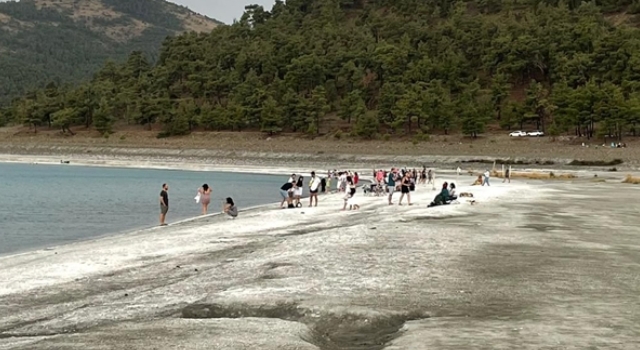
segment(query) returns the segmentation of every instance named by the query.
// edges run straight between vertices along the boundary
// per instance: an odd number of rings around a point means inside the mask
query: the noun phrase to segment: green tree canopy
[[[626,2],[571,2],[518,0],[507,2],[480,0],[437,2],[406,0],[291,0],[277,2],[270,12],[257,5],[248,6],[245,15],[233,25],[218,28],[207,34],[187,33],[165,39],[156,62],[145,59],[145,50],[133,51],[124,63],[107,62],[91,80],[78,87],[53,86],[26,93],[3,112],[4,118],[37,128],[83,125],[107,132],[121,124],[160,125],[165,136],[186,134],[198,128],[206,130],[260,130],[272,134],[282,131],[316,135],[343,130],[368,138],[378,133],[412,134],[416,132],[439,133],[460,132],[476,138],[491,126],[545,129],[552,126],[554,134],[566,132],[589,137],[635,133],[640,117],[640,30],[634,26],[633,4]],[[156,12],[120,1],[110,0],[113,6],[126,7],[139,18],[148,18]],[[610,22],[608,13],[626,11],[628,22]]]

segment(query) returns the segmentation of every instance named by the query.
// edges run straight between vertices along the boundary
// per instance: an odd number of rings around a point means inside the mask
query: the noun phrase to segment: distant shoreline
[[[324,169],[362,165],[366,168],[396,166],[418,167],[423,165],[455,169],[458,165],[478,160],[487,165],[496,160],[507,161],[517,165],[549,168],[563,168],[573,161],[598,162],[606,163],[620,159],[624,164],[616,165],[619,169],[632,169],[640,167],[640,140],[627,139],[628,148],[618,149],[602,146],[602,140],[586,140],[570,137],[560,137],[555,141],[548,137],[513,138],[505,134],[489,134],[473,139],[459,135],[431,135],[424,141],[411,140],[399,136],[386,140],[381,139],[369,140],[328,135],[313,138],[297,134],[284,134],[271,137],[263,133],[251,132],[194,132],[186,136],[158,139],[156,131],[134,129],[119,131],[106,138],[97,136],[91,130],[76,130],[75,136],[65,136],[54,130],[43,130],[35,134],[20,127],[0,128],[0,154],[29,155],[81,156],[85,158],[109,159],[138,157],[145,160],[176,161],[191,161],[199,163],[257,166],[267,165],[288,166],[294,163],[305,164]]]
[[[129,154],[115,153],[109,154],[96,152],[89,147],[90,152],[84,154],[65,152],[57,154],[5,154],[0,148],[0,163],[11,163],[99,167],[131,169],[148,169],[205,172],[220,172],[254,174],[288,175],[296,173],[308,176],[312,170],[324,177],[328,169],[349,170],[359,172],[365,179],[373,167],[385,169],[393,167],[421,168],[420,158],[411,161],[405,157],[376,157],[341,155],[334,159],[292,154],[255,154],[246,152],[233,158],[227,153],[201,150],[182,150],[169,155],[162,152],[167,150],[155,150],[150,154],[144,154],[150,149],[125,149]],[[640,175],[638,169],[627,167],[613,172],[610,167],[597,167],[569,166],[561,164],[547,165],[513,165],[513,169],[520,173],[549,173],[572,174],[575,179],[591,179],[597,177],[603,180],[622,181],[627,174]],[[456,173],[456,168],[460,166],[463,176],[493,168],[493,164],[489,163],[489,157],[477,157],[479,163],[468,163],[469,157],[443,157],[429,156],[430,162],[426,164],[427,168],[433,169],[440,175],[451,175]],[[495,168],[499,171],[502,165],[498,163]],[[63,151],[60,147],[55,151]],[[60,163],[66,160],[70,163]],[[466,161],[460,163],[461,159]]]
[[[551,158],[544,160],[524,157],[516,158],[488,156],[430,155],[362,155],[345,153],[322,153],[314,154],[302,153],[268,152],[216,150],[197,148],[182,149],[151,147],[136,147],[61,145],[44,144],[40,145],[9,145],[0,143],[0,162],[22,163],[58,164],[69,161],[68,165],[193,171],[210,171],[283,175],[300,172],[308,174],[312,171],[323,174],[330,169],[338,169],[358,171],[365,173],[374,168],[389,168],[393,166],[415,168],[426,167],[436,169],[440,172],[454,172],[459,167],[464,171],[477,171],[493,166],[494,160],[498,169],[504,161],[513,162],[512,166],[519,171],[559,171],[592,176],[599,173],[610,176],[616,174],[612,169],[617,168],[619,174],[639,171],[636,164],[627,162],[613,166],[570,166],[571,159]]]

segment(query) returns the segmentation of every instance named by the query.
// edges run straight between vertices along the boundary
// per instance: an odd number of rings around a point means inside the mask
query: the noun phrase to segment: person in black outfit
[[[162,185],[162,190],[160,193],[160,199],[159,197],[160,205],[160,225],[162,226],[166,226],[167,224],[165,222],[167,211],[168,213],[169,205],[168,191],[169,187],[166,183]]]
[[[297,207],[301,207],[302,205],[300,201],[301,198],[303,193],[304,179],[305,178],[301,175],[300,175],[297,180],[295,185],[294,192],[294,196],[296,201],[295,206]]]
[[[410,174],[407,172],[405,172],[403,177],[401,181],[401,196],[399,200],[399,205],[402,205],[402,201],[406,194],[407,199],[407,203],[410,207],[411,206],[410,191],[410,183],[411,185]]]

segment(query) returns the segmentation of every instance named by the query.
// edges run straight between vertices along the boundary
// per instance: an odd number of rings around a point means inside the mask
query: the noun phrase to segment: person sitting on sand
[[[483,179],[482,175],[478,175],[477,179],[475,181],[471,186],[479,186],[483,184]]]
[[[442,187],[441,191],[428,206],[429,207],[439,206],[442,205],[447,204],[450,200],[450,195],[448,189],[448,184],[449,183],[445,182]]]
[[[227,197],[225,202],[223,206],[223,213],[226,213],[230,218],[235,219],[238,215],[238,210],[232,198],[228,197]]]
[[[451,183],[449,189],[448,193],[449,199],[450,201],[457,200],[458,197],[456,193],[456,187],[454,183]]]

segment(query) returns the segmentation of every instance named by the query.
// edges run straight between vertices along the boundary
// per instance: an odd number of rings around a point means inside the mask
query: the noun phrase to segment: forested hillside
[[[21,0],[21,1],[0,2],[0,104],[6,104],[13,97],[25,94],[30,89],[43,87],[51,82],[59,85],[88,79],[105,64],[107,59],[124,60],[134,50],[140,51],[154,61],[161,44],[167,36],[190,30],[210,31],[217,25],[215,21],[191,12],[187,9],[161,0]]]
[[[488,125],[545,130],[548,134],[573,133],[586,136],[635,134],[640,117],[640,32],[636,27],[637,1],[609,0],[586,3],[575,1],[516,0],[508,1],[476,0],[463,2],[410,0],[290,0],[277,2],[270,13],[257,6],[249,8],[240,22],[203,34],[189,33],[165,40],[156,65],[151,65],[140,52],[133,54],[125,64],[106,64],[93,79],[77,89],[63,89],[54,85],[24,96],[5,111],[5,119],[31,125],[34,130],[46,125],[71,134],[76,127],[93,127],[106,136],[122,124],[162,125],[161,136],[182,135],[195,130],[260,130],[272,134],[282,131],[304,132],[309,134],[344,133],[369,138],[387,134],[418,134],[462,132],[474,137],[484,132]]]

